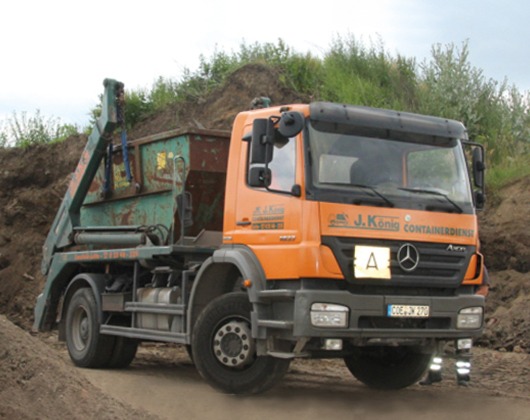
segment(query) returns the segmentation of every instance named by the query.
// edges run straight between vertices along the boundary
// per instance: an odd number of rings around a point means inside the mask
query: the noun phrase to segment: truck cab
[[[397,289],[402,293],[419,287],[436,294],[458,291],[458,287],[474,286],[482,283],[482,258],[478,251],[478,237],[474,198],[463,147],[467,135],[463,124],[433,117],[325,103],[263,110],[261,115],[243,112],[236,120],[231,141],[224,216],[224,245],[241,244],[248,246],[258,257],[268,280],[304,279],[343,280],[352,287],[376,287]],[[256,133],[255,122],[282,112],[299,114],[300,132],[289,138],[267,142],[265,133]],[[262,147],[261,162],[252,150]],[[374,253],[361,248],[355,252],[357,247],[374,247]],[[285,257],[291,264],[278,264]]]
[[[409,385],[415,381],[437,347],[447,340],[472,338],[482,333],[484,298],[473,293],[483,281],[483,258],[480,253],[475,208],[481,197],[480,170],[468,169],[464,144],[468,142],[465,126],[454,121],[393,111],[326,103],[314,103],[310,105],[296,105],[240,114],[234,123],[227,177],[223,247],[249,248],[249,262],[262,268],[261,278],[254,278],[248,292],[257,309],[256,336],[293,340],[300,350],[290,355],[344,356],[351,371],[363,381],[377,387]],[[405,360],[404,365],[375,379],[376,365],[387,363],[388,359]],[[264,299],[270,306],[267,322],[260,322],[260,307]],[[470,183],[470,173],[477,174],[478,185]],[[278,349],[263,349],[258,342],[258,351],[275,353]],[[482,167],[478,157],[468,167]]]

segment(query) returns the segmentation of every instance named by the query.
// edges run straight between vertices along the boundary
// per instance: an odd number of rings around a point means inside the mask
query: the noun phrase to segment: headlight
[[[345,306],[335,304],[319,303],[313,303],[311,307],[311,325],[318,327],[325,327],[344,328],[348,326],[348,320],[349,308]]]
[[[483,307],[469,307],[461,310],[457,317],[457,329],[477,329],[481,327],[483,318]]]

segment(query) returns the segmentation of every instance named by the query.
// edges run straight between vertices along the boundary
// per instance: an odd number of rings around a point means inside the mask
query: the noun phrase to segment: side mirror
[[[479,190],[478,190],[474,192],[475,205],[477,209],[483,209],[485,205],[485,196],[483,192]]]
[[[485,167],[483,155],[483,149],[478,147],[473,149],[472,160],[472,166],[474,182],[476,187],[482,189],[484,186],[484,175]]]
[[[290,138],[295,136],[301,132],[304,126],[304,116],[299,112],[292,111],[282,113],[279,124],[278,131],[281,136],[285,138]]]
[[[476,209],[484,209],[486,199],[485,190],[485,178],[484,176],[486,167],[484,161],[484,148],[482,144],[469,141],[463,141],[463,145],[466,147],[471,147],[471,166],[470,170],[472,173],[473,181],[473,185],[471,185],[473,192],[473,198]]]
[[[271,183],[272,176],[271,171],[268,167],[263,166],[253,166],[249,168],[248,178],[248,182],[249,186],[254,187],[269,187]]]
[[[244,142],[250,140],[250,147],[247,178],[249,185],[253,187],[263,187],[267,188],[271,185],[272,175],[269,165],[273,159],[273,154],[275,145],[280,149],[288,143],[290,139],[300,133],[304,127],[305,119],[301,112],[284,112],[279,116],[270,116],[268,119],[260,118],[254,120],[251,135],[247,134],[243,137]],[[294,194],[298,196],[302,193],[295,191]]]
[[[272,159],[273,146],[274,128],[274,122],[270,119],[255,119],[253,122],[252,136],[250,146],[250,164],[263,164],[269,163]]]

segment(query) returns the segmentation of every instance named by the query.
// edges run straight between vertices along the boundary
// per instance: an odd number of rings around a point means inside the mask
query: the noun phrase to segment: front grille
[[[421,242],[413,242],[359,238],[337,237],[324,236],[321,243],[330,247],[336,257],[345,279],[352,284],[361,285],[385,285],[419,287],[454,288],[458,287],[463,279],[471,257],[475,252],[475,246],[466,246],[463,252],[448,250],[448,244],[444,244]],[[390,248],[391,260],[390,268],[391,272],[390,285],[388,280],[364,279],[356,279],[354,275],[354,251],[355,245],[386,247]],[[420,256],[420,261],[415,270],[408,272],[403,270],[399,265],[397,259],[397,252],[404,243],[410,243],[416,247]]]

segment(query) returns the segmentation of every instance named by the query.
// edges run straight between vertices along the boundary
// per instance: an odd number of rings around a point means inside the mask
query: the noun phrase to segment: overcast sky
[[[71,0],[6,0],[0,6],[0,120],[10,116],[12,112],[33,114],[38,108],[45,117],[58,117],[65,123],[87,124],[89,111],[98,101],[98,95],[103,92],[102,80],[108,76],[124,82],[127,88],[149,88],[158,76],[179,78],[184,68],[197,69],[200,53],[209,58],[215,49],[226,52],[237,51],[243,41],[247,44],[283,41],[296,51],[320,54],[328,50],[334,38],[352,35],[368,46],[380,38],[388,52],[417,58],[418,63],[429,57],[432,45],[453,43],[459,47],[467,40],[469,44],[471,65],[483,69],[485,77],[501,81],[505,78],[524,92],[530,90],[530,3],[520,0],[348,0],[308,1],[291,0],[262,2],[231,0],[162,1]]]

